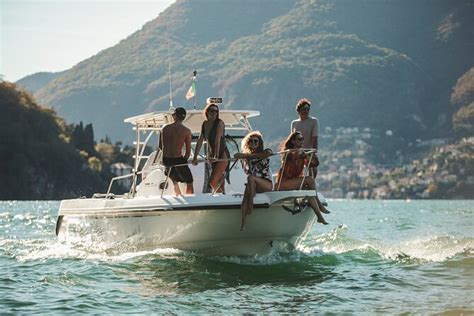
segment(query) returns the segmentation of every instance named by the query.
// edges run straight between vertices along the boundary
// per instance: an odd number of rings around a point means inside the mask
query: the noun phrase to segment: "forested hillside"
[[[16,82],[17,85],[27,90],[32,93],[36,93],[35,92],[48,84],[57,77],[61,75],[64,72],[55,72],[57,73],[49,72],[39,72],[41,73],[36,73],[25,77]]]
[[[271,140],[281,139],[287,133],[290,120],[295,116],[293,103],[304,95],[315,102],[314,113],[320,118],[322,127],[369,127],[383,131],[389,130],[406,141],[453,136],[452,115],[460,110],[451,105],[451,94],[456,83],[473,66],[474,46],[474,10],[472,1],[419,0],[303,1],[249,1],[179,0],[142,28],[115,46],[104,50],[63,73],[37,91],[36,96],[71,122],[91,121],[99,137],[110,136],[130,143],[132,135],[123,123],[123,118],[149,111],[167,109],[169,104],[168,43],[170,51],[174,104],[192,107],[192,100],[187,102],[184,97],[193,70],[198,70],[198,106],[202,107],[207,96],[223,96],[226,108],[251,108],[260,110],[264,116],[254,124]]]
[[[71,198],[84,195],[89,196],[96,192],[105,192],[112,175],[108,169],[110,163],[116,161],[127,161],[128,157],[123,157],[124,153],[114,153],[114,145],[102,144],[95,146],[92,125],[83,126],[82,122],[77,126],[69,125],[52,110],[41,106],[26,92],[9,82],[0,82],[0,149],[0,199],[26,199],[37,200]]]

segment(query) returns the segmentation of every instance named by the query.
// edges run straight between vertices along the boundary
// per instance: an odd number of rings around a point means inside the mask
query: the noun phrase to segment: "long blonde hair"
[[[255,153],[259,153],[263,151],[263,139],[262,134],[258,131],[252,131],[247,134],[242,140],[241,145],[242,153],[248,154]],[[259,144],[255,152],[252,152],[250,146],[249,147],[250,139],[253,137],[257,137],[259,140]]]

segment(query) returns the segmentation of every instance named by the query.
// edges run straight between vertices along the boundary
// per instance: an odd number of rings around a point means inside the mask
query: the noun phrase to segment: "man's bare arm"
[[[203,140],[203,136],[201,133],[196,143],[196,144],[194,152],[193,162],[196,162],[197,158],[199,154],[199,152],[202,146]]]
[[[163,145],[162,141],[164,137],[163,132],[164,134],[165,128],[164,126],[160,133],[159,142],[158,148],[161,150],[163,150]]]
[[[184,158],[187,160],[189,159],[191,151],[191,144],[192,136],[190,131],[187,131],[185,139],[185,154]]]
[[[316,137],[312,137],[312,145],[314,146],[311,146],[317,150],[318,150],[318,136],[314,136]]]

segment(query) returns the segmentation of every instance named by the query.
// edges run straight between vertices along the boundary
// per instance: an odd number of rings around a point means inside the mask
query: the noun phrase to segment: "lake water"
[[[201,314],[206,313],[236,314],[251,313],[261,314],[278,313],[359,313],[396,314],[407,313],[426,314],[431,313],[474,314],[474,201],[384,201],[330,200],[331,214],[326,216],[330,226],[315,225],[301,248],[287,254],[248,258],[236,257],[207,257],[171,249],[135,253],[118,248],[106,249],[92,243],[86,243],[74,246],[58,242],[54,233],[55,222],[59,201],[0,201],[0,313],[28,313],[34,312],[59,314],[70,313],[102,314],[147,313]]]

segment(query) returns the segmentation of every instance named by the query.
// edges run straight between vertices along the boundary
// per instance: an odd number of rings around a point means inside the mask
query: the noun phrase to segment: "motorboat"
[[[229,175],[230,183],[226,183],[225,193],[209,192],[203,189],[206,185],[206,160],[201,158],[199,164],[190,166],[194,179],[194,194],[175,196],[172,182],[167,176],[160,158],[160,152],[144,154],[151,143],[156,148],[153,138],[159,139],[160,131],[164,125],[173,121],[171,110],[149,113],[125,119],[125,123],[131,124],[136,135],[135,145],[134,168],[130,174],[113,178],[106,193],[87,198],[70,199],[61,201],[56,227],[56,233],[61,240],[71,240],[79,236],[92,236],[108,242],[132,244],[135,249],[173,248],[213,255],[256,255],[289,250],[299,246],[310,231],[316,219],[314,212],[304,203],[308,196],[314,196],[317,192],[310,190],[276,191],[255,194],[254,202],[254,212],[248,216],[245,229],[240,231],[241,207],[246,177],[241,164],[232,159],[232,167]],[[220,110],[220,119],[224,120],[226,133],[225,138],[232,157],[234,153],[239,151],[240,140],[252,129],[249,119],[259,116],[259,111],[233,110]],[[188,110],[183,124],[189,128],[193,135],[193,148],[199,135],[204,116],[202,110]],[[120,195],[113,194],[111,190],[113,183],[125,178],[132,178],[130,191]],[[183,185],[180,192],[186,192]],[[297,208],[295,212],[288,212]]]

